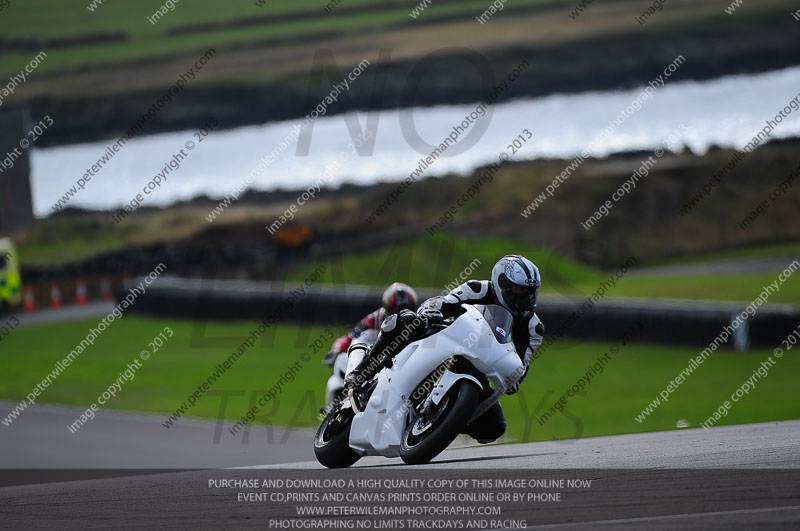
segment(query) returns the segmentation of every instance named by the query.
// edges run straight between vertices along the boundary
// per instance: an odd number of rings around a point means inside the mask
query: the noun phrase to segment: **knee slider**
[[[398,319],[397,314],[393,314],[386,318],[381,325],[381,331],[385,333],[389,333],[395,330],[397,325]]]

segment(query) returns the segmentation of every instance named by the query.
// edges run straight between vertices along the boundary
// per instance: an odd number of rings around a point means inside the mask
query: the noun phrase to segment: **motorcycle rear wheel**
[[[352,449],[349,444],[350,429],[354,414],[352,409],[341,410],[337,408],[329,413],[317,430],[314,441],[314,452],[319,463],[328,468],[345,468],[351,466],[362,457]]]
[[[468,423],[476,407],[480,401],[481,392],[478,386],[470,380],[462,379],[455,383],[432,412],[424,418],[413,419],[405,429],[400,449],[400,456],[406,464],[426,464],[448,447]]]

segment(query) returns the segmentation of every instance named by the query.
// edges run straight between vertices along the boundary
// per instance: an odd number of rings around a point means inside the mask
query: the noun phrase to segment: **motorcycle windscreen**
[[[513,323],[513,316],[508,310],[498,305],[475,305],[475,308],[479,310],[489,325],[497,341],[501,344],[512,343],[511,331]]]

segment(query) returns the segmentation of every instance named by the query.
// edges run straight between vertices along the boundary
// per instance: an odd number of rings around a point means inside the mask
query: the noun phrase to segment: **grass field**
[[[694,427],[711,415],[771,354],[767,351],[739,353],[721,351],[710,358],[642,424],[634,419],[700,349],[628,344],[612,355],[609,344],[561,341],[552,345],[533,366],[520,394],[503,398],[511,438],[531,441],[674,429],[681,418]],[[204,328],[185,321],[164,321],[138,317],[126,317],[115,323],[44,392],[39,401],[85,407],[95,401],[166,325],[175,333],[162,349],[152,355],[107,407],[163,413],[166,419],[248,334],[254,323],[208,323]],[[187,414],[236,421],[257,397],[274,385],[289,365],[301,359],[303,351],[311,354],[309,362],[285,388],[274,408],[263,412],[260,421],[277,425],[314,426],[329,370],[320,363],[321,355],[311,353],[308,346],[323,333],[323,326],[306,329],[282,324],[266,340],[243,356]],[[48,325],[17,329],[3,341],[0,353],[6,376],[0,382],[0,399],[21,400],[85,335],[96,320]],[[755,389],[738,403],[719,424],[735,424],[800,418],[800,393],[795,381],[800,364],[795,352],[789,352]],[[595,376],[583,392],[567,400],[564,412],[541,424],[536,420],[607,351],[611,357],[602,373]],[[223,397],[228,399],[222,412]]]
[[[543,275],[542,292],[564,295],[587,296],[596,291],[601,281],[607,280],[609,275],[597,269],[585,266],[533,245],[497,239],[464,240],[441,234],[431,237],[424,237],[412,243],[402,244],[376,251],[344,256],[329,262],[323,282],[342,284],[368,284],[383,286],[395,281],[403,281],[415,286],[442,288],[457,279],[460,273],[476,259],[480,261],[469,278],[485,279],[490,277],[491,268],[498,258],[509,253],[523,254],[538,265]],[[751,302],[764,286],[776,280],[777,272],[713,276],[699,275],[679,277],[621,277],[608,296],[703,299]],[[780,291],[771,296],[770,302],[797,304],[800,299],[800,275],[795,279],[791,278],[780,286]],[[290,275],[290,280],[301,281],[313,267]],[[782,245],[781,250],[795,248]]]
[[[741,259],[746,258],[761,258],[782,255],[791,255],[800,256],[800,242],[790,242],[790,243],[758,245],[733,250],[702,253],[693,256],[685,257],[677,257],[660,260],[655,260],[647,265],[671,265],[704,263],[710,261],[716,261]]]
[[[262,42],[267,39],[294,38],[336,32],[360,32],[405,25],[416,22],[408,16],[415,3],[395,1],[376,4],[367,0],[347,0],[328,14],[323,8],[328,3],[321,0],[298,0],[291,2],[266,1],[260,8],[253,0],[234,7],[230,4],[208,0],[175,3],[175,9],[152,25],[148,20],[165,2],[161,0],[145,0],[134,2],[105,1],[90,11],[87,7],[92,0],[29,0],[25,2],[16,1],[0,15],[0,31],[7,40],[22,39],[44,43],[54,39],[116,34],[125,36],[121,41],[43,47],[49,56],[40,68],[41,72],[61,70],[125,61],[149,59],[206,49],[210,46],[222,47]],[[456,1],[440,0],[427,7],[419,20],[429,22],[459,14],[468,19],[483,12],[489,4],[484,0]],[[31,59],[30,51],[4,50],[0,62],[0,77],[16,72]],[[518,0],[506,8],[510,11],[541,4],[562,2],[566,0]]]
[[[387,285],[394,281],[403,281],[415,286],[442,287],[456,280],[461,272],[468,268],[472,273],[469,278],[489,278],[494,263],[505,254],[513,253],[522,254],[535,262],[542,269],[547,271],[547,280],[544,289],[578,292],[573,286],[580,284],[590,285],[600,282],[605,276],[601,271],[582,265],[539,247],[528,244],[490,238],[467,240],[443,234],[437,234],[432,237],[424,237],[409,243],[398,244],[374,251],[344,256],[329,262],[324,277],[319,281],[328,283]],[[290,280],[302,280],[308,273],[304,270],[290,275]]]

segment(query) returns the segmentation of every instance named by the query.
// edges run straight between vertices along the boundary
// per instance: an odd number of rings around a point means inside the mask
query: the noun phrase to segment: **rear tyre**
[[[476,407],[480,403],[481,390],[473,381],[462,379],[455,383],[435,409],[425,416],[412,419],[404,432],[399,455],[406,464],[422,464],[427,463],[448,447],[468,423]]]
[[[314,447],[315,455],[319,463],[328,468],[347,468],[359,460],[361,456],[352,449],[349,444],[350,429],[354,415],[352,408],[345,410],[335,410],[330,412],[323,421],[315,434]]]

